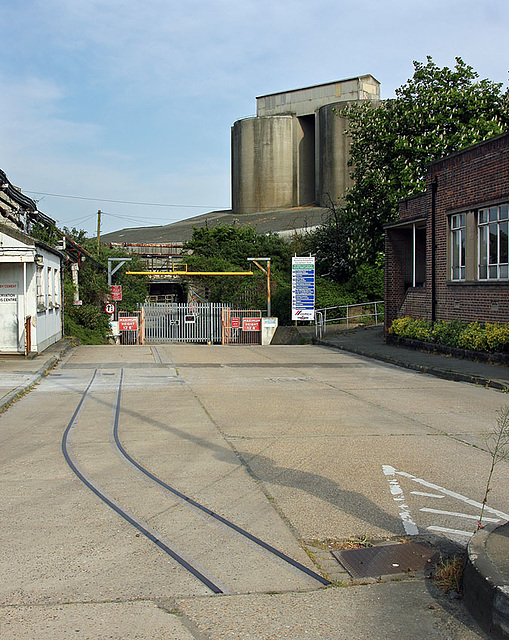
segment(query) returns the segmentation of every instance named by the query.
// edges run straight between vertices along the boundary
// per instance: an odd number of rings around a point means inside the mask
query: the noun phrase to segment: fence
[[[260,310],[233,310],[221,304],[211,303],[171,304],[147,302],[136,312],[119,312],[120,343],[128,345],[151,343],[169,343],[173,342],[219,344],[229,345],[238,344],[261,344],[261,318],[262,314]]]
[[[374,301],[376,302],[363,303],[324,308],[315,310],[315,335],[321,339],[326,333],[327,324],[346,322],[346,328],[349,329],[352,322],[365,322],[367,319],[374,318],[374,324],[377,325],[383,321],[384,313],[384,301]]]

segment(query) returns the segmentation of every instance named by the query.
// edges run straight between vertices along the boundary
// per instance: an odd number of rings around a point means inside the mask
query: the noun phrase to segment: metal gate
[[[261,317],[262,315],[260,310],[233,310],[229,308],[222,308],[222,344],[261,344]]]
[[[220,303],[198,303],[184,304],[152,303],[143,304],[144,329],[143,342],[148,343],[188,342],[214,344],[261,344],[261,310],[232,310]]]
[[[222,339],[221,322],[221,311],[224,305],[215,303],[172,304],[162,303],[147,303],[143,305],[145,320],[145,343],[187,342],[208,343],[221,343]]]

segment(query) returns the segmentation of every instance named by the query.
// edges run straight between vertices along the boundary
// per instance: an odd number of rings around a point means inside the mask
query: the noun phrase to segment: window
[[[37,304],[38,310],[44,308],[45,304],[45,297],[43,275],[44,277],[43,270],[43,266],[37,265],[36,277],[37,299]]]
[[[60,274],[59,270],[55,268],[54,273],[54,289],[53,287],[54,295],[54,304],[56,307],[60,306]]]
[[[451,277],[452,281],[465,280],[465,232],[466,214],[458,214],[451,217],[451,247],[452,251],[451,260]]]
[[[479,210],[478,217],[479,280],[492,280],[509,279],[509,246],[508,242],[509,232],[509,203]]]

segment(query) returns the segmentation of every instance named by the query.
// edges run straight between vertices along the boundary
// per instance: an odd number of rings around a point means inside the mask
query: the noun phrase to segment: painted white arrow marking
[[[470,538],[473,534],[473,532],[464,531],[460,530],[452,529],[436,526],[430,526],[426,528],[432,531],[436,531],[442,533],[447,533],[464,537]]]
[[[416,477],[408,473],[400,471],[395,471],[395,474],[405,477],[428,488],[433,489],[451,497],[455,498],[465,503],[480,509],[482,508],[482,503],[470,499],[458,493],[449,490],[437,485]],[[501,511],[492,508],[486,505],[485,510],[506,520],[509,520],[509,515]]]
[[[445,495],[435,494],[417,491],[411,491],[410,493],[414,495],[416,495],[433,498],[440,499],[446,498],[445,497]]]
[[[480,516],[476,515],[472,515],[455,512],[440,510],[429,508],[424,507],[419,509],[420,511],[425,512],[438,514],[458,517],[462,518],[475,520],[478,521]],[[500,519],[491,518],[483,516],[483,522],[490,522],[495,523],[500,521]]]

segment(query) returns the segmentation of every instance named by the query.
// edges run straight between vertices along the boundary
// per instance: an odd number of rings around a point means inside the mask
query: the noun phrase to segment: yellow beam
[[[127,271],[126,274],[129,275],[147,275],[151,276],[160,275],[166,275],[179,276],[183,275],[204,276],[212,275],[215,276],[248,276],[253,275],[253,271],[241,272],[195,272],[183,270],[175,270],[173,271]]]

